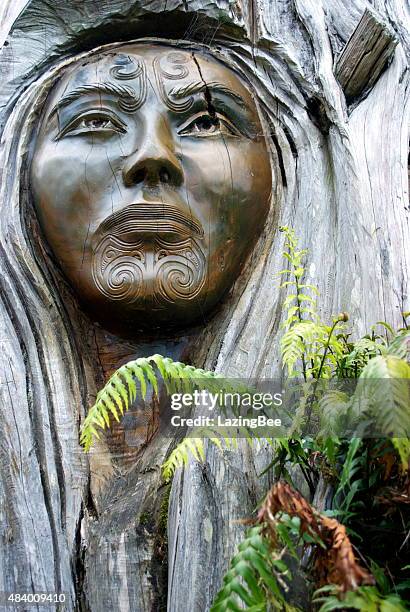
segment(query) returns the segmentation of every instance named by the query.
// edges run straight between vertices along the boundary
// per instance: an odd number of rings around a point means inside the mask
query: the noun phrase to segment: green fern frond
[[[383,433],[399,438],[405,438],[409,436],[410,426],[409,408],[410,404],[410,365],[394,355],[380,355],[370,360],[362,372],[353,400],[355,404],[359,406],[358,411],[362,402],[366,408],[370,407],[371,413],[377,425]]]
[[[409,469],[410,465],[410,438],[392,438],[392,443],[400,459],[401,463],[402,471],[405,472]]]
[[[162,466],[162,476],[166,482],[170,481],[175,472],[178,468],[188,464],[189,456],[191,455],[199,461],[204,460],[205,456],[204,447],[204,443],[202,438],[193,438],[187,437],[173,450],[167,460]]]
[[[229,610],[236,610],[247,609],[265,611],[268,605],[267,593],[269,593],[269,603],[273,605],[273,609],[284,609],[286,604],[280,586],[281,577],[287,575],[288,571],[282,560],[275,559],[268,541],[263,535],[263,526],[257,526],[250,529],[246,537],[238,547],[238,552],[232,559],[229,571],[224,575],[223,584],[212,605],[210,612],[225,612]],[[272,601],[274,597],[277,601]]]
[[[341,598],[340,590],[334,585],[328,585],[316,591],[313,598],[313,603],[322,604],[317,612],[331,612],[334,610],[356,610],[362,612],[378,611],[383,612],[406,612],[408,609],[407,602],[395,594],[382,595],[376,587],[371,586],[363,586],[354,591],[349,591]]]
[[[378,355],[384,354],[386,350],[384,343],[379,342],[368,337],[364,337],[354,343],[351,351],[344,355],[342,355],[339,361],[339,372],[344,377],[350,377],[357,378],[361,373],[364,368],[371,359]]]
[[[184,438],[172,452],[162,466],[162,476],[166,482],[172,478],[176,470],[181,467],[188,464],[189,458],[191,455],[198,461],[205,461],[204,444],[205,439],[222,451],[224,447],[229,450],[238,447],[238,438],[243,437],[251,448],[258,441],[262,441],[273,446],[273,439],[267,438],[264,430],[261,435],[257,429],[253,429],[249,430],[244,427],[230,427],[224,426],[223,428],[211,427],[196,428],[189,437]]]
[[[410,363],[410,330],[403,330],[398,332],[388,347],[387,352],[388,354],[393,355]]]
[[[94,437],[99,438],[98,428],[105,429],[110,423],[110,415],[118,422],[124,413],[136,399],[138,392],[137,383],[139,383],[139,392],[142,398],[145,398],[148,385],[151,385],[155,393],[158,393],[158,372],[164,382],[167,392],[171,393],[180,390],[191,391],[198,387],[207,389],[211,391],[221,376],[215,373],[174,361],[157,354],[149,357],[133,360],[122,366],[112,375],[104,387],[98,394],[95,403],[88,412],[81,429],[80,441],[86,452],[90,450]]]
[[[346,421],[349,414],[350,399],[347,393],[339,390],[330,390],[319,400],[318,405],[320,420],[320,435],[321,439],[329,437],[338,437],[346,433]]]
[[[316,286],[315,286],[311,284],[299,284],[299,289],[306,289],[304,288],[311,290],[315,295],[319,296],[319,292]]]
[[[325,335],[323,326],[310,320],[296,322],[291,328],[286,331],[281,340],[281,351],[283,364],[288,370],[289,376],[293,376],[295,372],[295,365],[301,360],[303,355],[307,352],[308,346],[319,340],[324,341]]]
[[[383,435],[392,436],[391,440],[400,459],[403,471],[408,469],[410,460],[410,442],[409,438],[410,426],[409,408],[410,404],[410,366],[407,362],[393,354],[386,354],[371,358],[360,375],[357,387],[352,399],[348,406],[353,414],[360,418],[365,415],[372,420]],[[401,350],[398,342],[395,349]]]

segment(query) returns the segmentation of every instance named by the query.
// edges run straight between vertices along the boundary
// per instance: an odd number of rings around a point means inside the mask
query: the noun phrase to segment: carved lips
[[[125,237],[129,234],[159,234],[163,233],[174,234],[185,237],[189,236],[194,237],[203,238],[204,234],[202,227],[198,219],[192,215],[188,216],[183,212],[177,206],[160,202],[156,203],[144,203],[132,204],[117,212],[101,223],[96,233],[97,235],[104,236],[108,234],[118,236]]]

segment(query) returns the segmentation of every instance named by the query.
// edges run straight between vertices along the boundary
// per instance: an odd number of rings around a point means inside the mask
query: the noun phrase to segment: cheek
[[[115,182],[112,170],[104,150],[98,153],[87,151],[83,153],[74,144],[62,146],[59,142],[53,147],[48,146],[39,150],[35,155],[32,166],[32,182],[36,207],[42,224],[46,234],[65,236],[69,233],[74,241],[77,238],[83,240],[83,234],[96,219],[105,197],[109,197]]]
[[[271,169],[268,154],[264,143],[225,138],[225,141],[217,139],[211,153],[209,148],[203,148],[203,155],[199,144],[189,158],[189,166],[186,171],[187,184],[190,195],[203,216],[202,220],[212,231],[230,233],[234,239],[240,233],[243,238],[257,230],[263,223],[269,206],[272,183]]]
[[[209,256],[209,270],[208,285],[209,291],[218,293],[223,285],[231,284],[239,272],[240,266],[261,233],[270,203],[272,175],[269,157],[264,143],[225,138],[225,142],[216,142],[211,152],[208,147],[203,157],[200,150],[195,150],[186,158],[189,162],[189,167],[186,171],[187,186],[190,204],[204,224],[206,244]]]

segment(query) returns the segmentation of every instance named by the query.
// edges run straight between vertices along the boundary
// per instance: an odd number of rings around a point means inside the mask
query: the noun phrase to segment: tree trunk
[[[240,378],[278,377],[281,306],[287,292],[278,289],[277,274],[282,267],[280,225],[291,225],[309,252],[309,279],[320,287],[320,313],[327,317],[347,310],[357,335],[381,319],[398,328],[409,305],[410,240],[408,187],[409,51],[409,13],[402,0],[235,0],[128,1],[3,0],[1,41],[5,41],[0,55],[1,167],[1,345],[0,394],[3,414],[0,430],[0,592],[66,592],[66,610],[208,611],[244,529],[236,520],[248,517],[270,484],[268,478],[257,478],[270,457],[265,448],[251,452],[242,440],[237,451],[207,448],[205,464],[194,462],[176,473],[170,492],[160,479],[160,467],[173,442],[155,437],[129,466],[116,462],[110,441],[87,459],[78,444],[79,426],[103,378],[95,332],[68,293],[60,295],[57,271],[43,272],[26,239],[34,225],[18,233],[11,226],[29,218],[29,187],[18,178],[26,175],[35,120],[26,120],[33,95],[44,97],[47,86],[40,81],[50,67],[77,53],[110,42],[149,36],[167,37],[167,28],[176,27],[177,37],[223,48],[225,56],[253,77],[262,104],[266,105],[277,175],[276,202],[263,237],[228,299],[211,322],[197,333],[189,354],[195,365]]]

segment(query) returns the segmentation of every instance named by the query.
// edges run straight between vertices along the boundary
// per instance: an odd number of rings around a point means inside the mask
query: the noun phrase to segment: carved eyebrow
[[[216,82],[205,83],[202,81],[197,81],[182,87],[174,87],[169,91],[169,95],[176,99],[180,99],[198,93],[205,93],[206,91],[213,92],[219,92],[227,95],[235,100],[241,107],[247,107],[241,96],[222,83]]]
[[[95,93],[102,94],[115,94],[119,99],[120,107],[124,110],[133,110],[133,108],[139,101],[134,91],[131,87],[113,84],[108,82],[104,83],[96,83],[78,87],[71,91],[60,99],[50,112],[50,117],[60,109],[68,105],[72,102],[84,96]]]

